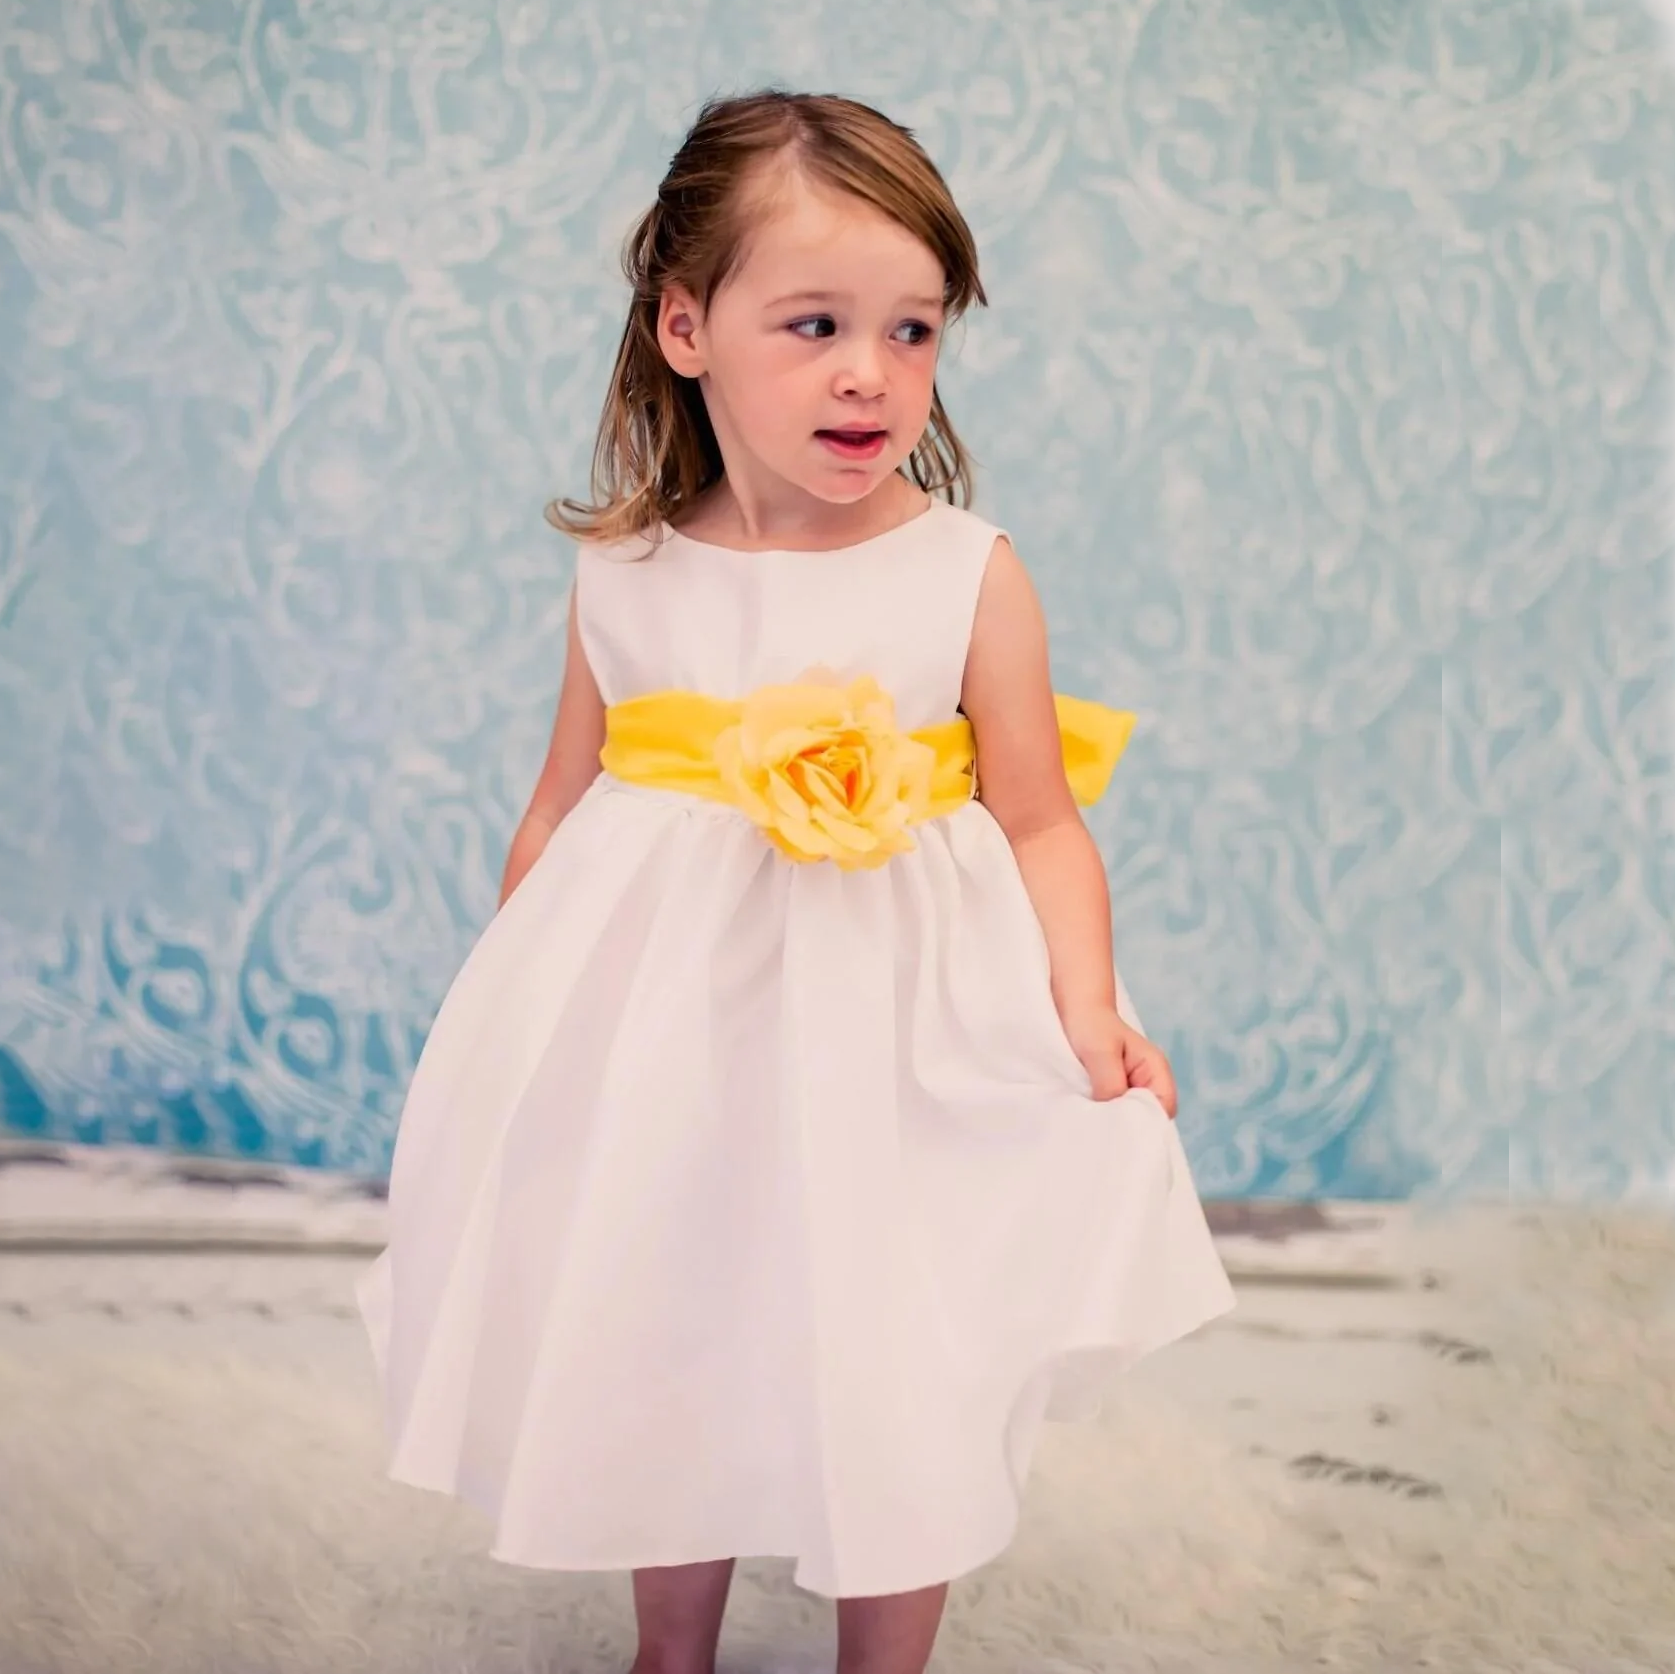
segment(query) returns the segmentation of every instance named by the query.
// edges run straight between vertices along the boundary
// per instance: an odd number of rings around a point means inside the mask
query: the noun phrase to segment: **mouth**
[[[888,438],[888,430],[864,427],[845,427],[840,429],[827,429],[816,432],[817,438],[825,447],[844,458],[862,460],[873,458],[883,450]]]

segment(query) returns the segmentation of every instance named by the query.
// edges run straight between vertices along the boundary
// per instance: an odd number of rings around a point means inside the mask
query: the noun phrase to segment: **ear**
[[[665,359],[673,371],[682,376],[696,378],[706,370],[705,358],[700,347],[700,331],[703,320],[703,309],[684,287],[671,284],[660,296],[657,320],[658,342]]]

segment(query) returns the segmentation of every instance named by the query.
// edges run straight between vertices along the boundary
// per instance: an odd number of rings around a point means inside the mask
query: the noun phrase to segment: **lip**
[[[821,444],[831,452],[844,459],[862,461],[874,458],[882,451],[888,440],[888,432],[881,428],[845,427],[841,429],[820,430],[816,435]]]

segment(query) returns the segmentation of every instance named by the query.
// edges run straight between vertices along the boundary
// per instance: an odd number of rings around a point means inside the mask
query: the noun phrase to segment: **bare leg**
[[[908,1593],[878,1597],[840,1599],[837,1604],[839,1648],[837,1674],[923,1674],[934,1646],[948,1594],[947,1584]]]
[[[634,1571],[633,1586],[640,1646],[629,1674],[714,1674],[716,1650],[735,1562],[728,1559],[688,1565]]]

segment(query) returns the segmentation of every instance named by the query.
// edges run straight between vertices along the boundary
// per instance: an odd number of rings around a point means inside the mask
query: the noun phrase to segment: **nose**
[[[884,358],[878,346],[870,341],[852,340],[837,375],[837,392],[848,398],[872,399],[882,395],[886,388]]]

